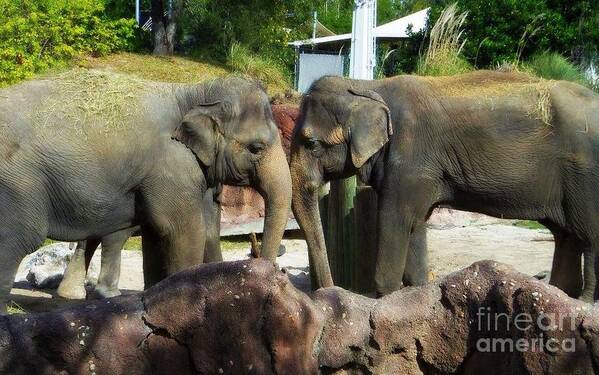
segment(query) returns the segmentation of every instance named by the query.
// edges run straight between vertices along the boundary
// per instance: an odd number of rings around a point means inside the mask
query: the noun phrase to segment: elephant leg
[[[427,233],[426,224],[421,224],[414,228],[414,229],[410,236],[409,247],[403,279],[403,284],[406,286],[416,286],[423,285],[428,282],[428,268]]]
[[[121,252],[124,244],[135,230],[125,230],[113,233],[102,238],[101,267],[97,285],[94,290],[94,298],[110,298],[121,294],[118,288],[118,284],[120,276]]]
[[[161,239],[151,227],[144,225],[142,227],[142,248],[143,264],[144,290],[155,284],[167,276],[164,267],[163,252],[161,246]]]
[[[142,225],[142,243],[144,278],[144,288],[148,288],[170,275],[189,267],[201,264],[204,258],[204,251],[206,238],[205,233],[206,229],[203,219],[202,209],[200,202],[181,198],[179,203],[161,199],[147,203],[150,208],[148,213],[147,222]]]
[[[389,183],[381,190],[378,208],[378,253],[375,272],[375,286],[377,295],[385,295],[401,288],[408,256],[411,233],[425,224],[426,215],[433,203],[433,187],[421,179],[404,176],[400,179],[390,176],[389,181],[402,181],[402,183]],[[422,277],[418,280],[422,282]]]
[[[562,290],[572,298],[578,298],[581,294],[583,286],[582,269],[581,265],[582,257],[581,257],[583,248],[581,242],[574,235],[565,233],[561,231],[554,231],[555,248],[550,280],[550,284],[555,286]]]
[[[85,280],[90,261],[100,241],[99,239],[91,239],[86,241],[79,241],[71,259],[68,264],[61,282],[57,290],[57,294],[63,298],[72,299],[85,299],[86,297]]]
[[[30,232],[26,233],[11,230],[12,228],[6,223],[3,224],[7,226],[0,227],[0,264],[2,268],[2,272],[0,272],[0,314],[6,312],[7,304],[16,274],[19,266],[24,256],[33,252],[40,247],[43,242],[45,235]],[[22,225],[14,225],[17,227],[22,228]]]
[[[597,289],[597,271],[599,267],[599,261],[597,258],[599,255],[597,250],[599,249],[599,243],[595,242],[591,242],[590,246],[586,247],[583,252],[584,264],[583,273],[584,285],[580,299],[586,302],[593,303],[595,299],[599,299],[599,295]]]
[[[220,229],[221,209],[218,196],[213,189],[209,189],[205,194],[204,205],[204,220],[206,227],[206,241],[204,253],[204,263],[219,262],[223,260],[220,245]]]

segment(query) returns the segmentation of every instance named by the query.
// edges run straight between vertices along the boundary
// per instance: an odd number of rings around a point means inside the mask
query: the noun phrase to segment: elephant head
[[[266,207],[262,248],[262,256],[275,261],[278,248],[284,232],[291,205],[291,182],[289,169],[266,93],[255,83],[236,77],[213,81],[199,87],[194,102],[184,114],[181,122],[174,131],[172,137],[186,145],[196,156],[210,184],[220,183],[240,186],[251,185],[264,197]]]
[[[318,190],[327,181],[351,176],[371,165],[374,158],[388,141],[392,131],[390,110],[381,96],[373,90],[372,84],[364,81],[354,81],[332,77],[326,77],[315,82],[303,100],[300,113],[300,118],[293,135],[290,160],[293,189],[292,205],[294,214],[306,237],[310,259],[311,269],[315,274],[316,287],[327,287],[333,285],[327,256],[323,230],[318,207]]]

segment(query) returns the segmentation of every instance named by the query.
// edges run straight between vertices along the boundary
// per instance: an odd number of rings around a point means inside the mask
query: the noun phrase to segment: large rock
[[[15,281],[27,281],[33,286],[39,288],[56,288],[61,280],[67,265],[74,251],[69,245],[69,243],[60,242],[48,245],[41,248],[25,257],[21,263]]]
[[[488,261],[478,262],[435,283],[404,289],[377,300],[357,295],[339,288],[320,289],[310,298],[293,287],[284,272],[278,271],[273,264],[261,259],[203,265],[172,276],[141,294],[88,303],[60,312],[0,317],[0,373],[155,374],[442,374],[593,374],[599,362],[599,313],[591,305],[569,298],[561,291],[515,271],[507,266]]]
[[[20,264],[15,280],[17,282],[28,282],[32,287],[43,289],[53,289],[57,288],[61,281],[67,266],[74,252],[74,243],[58,242],[43,247],[25,257]],[[94,264],[90,264],[90,275],[98,273]]]
[[[315,373],[317,368],[316,357],[312,355],[313,347],[321,328],[322,318],[309,298],[291,285],[286,275],[276,269],[272,263],[260,260],[207,264],[172,276],[142,294],[119,297],[81,305],[61,312],[0,317],[0,373],[21,374],[63,373],[80,374],[223,374],[267,374],[271,373],[288,374]]]

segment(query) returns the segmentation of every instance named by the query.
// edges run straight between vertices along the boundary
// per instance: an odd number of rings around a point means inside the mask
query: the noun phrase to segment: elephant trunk
[[[310,163],[302,162],[302,158],[292,153],[291,172],[294,187],[293,191],[292,206],[294,215],[304,233],[308,248],[311,277],[316,284],[313,289],[334,286],[327,255],[323,229],[319,211],[318,196],[318,190],[320,187],[322,178],[315,175],[315,168],[308,170],[307,167]]]
[[[265,216],[262,243],[261,256],[270,260],[275,261],[288,219],[290,211],[291,201],[291,180],[289,168],[279,137],[277,135],[275,143],[271,146],[263,157],[257,168],[257,187],[265,202]]]

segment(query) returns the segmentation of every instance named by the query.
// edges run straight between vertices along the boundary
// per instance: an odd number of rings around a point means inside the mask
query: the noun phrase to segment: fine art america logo
[[[575,337],[567,337],[560,339],[552,337],[554,332],[574,332],[576,328],[576,313],[541,313],[535,317],[527,313],[520,313],[512,317],[505,313],[492,312],[491,307],[480,307],[477,313],[478,331],[487,337],[479,338],[476,343],[476,351],[489,353],[506,352],[539,352],[543,351],[552,353],[563,352],[575,352]]]

